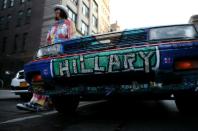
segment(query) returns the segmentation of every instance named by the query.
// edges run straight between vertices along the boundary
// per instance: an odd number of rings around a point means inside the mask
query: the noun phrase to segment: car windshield
[[[196,32],[194,26],[190,25],[186,25],[182,26],[174,26],[166,27],[154,28],[150,30],[150,40],[166,39],[170,39],[185,38],[195,38],[196,34]]]
[[[20,71],[22,72],[19,72],[18,78],[20,79],[24,79],[24,71]]]
[[[44,46],[46,47],[41,47],[38,51],[36,55],[36,58],[41,58],[47,56],[52,56],[57,55],[61,53],[61,44],[53,44],[55,45]]]

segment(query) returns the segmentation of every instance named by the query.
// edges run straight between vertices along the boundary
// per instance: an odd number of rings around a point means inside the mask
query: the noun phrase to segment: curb
[[[13,93],[11,93],[11,90],[0,90],[0,100],[7,100],[14,99],[18,99],[21,98]]]

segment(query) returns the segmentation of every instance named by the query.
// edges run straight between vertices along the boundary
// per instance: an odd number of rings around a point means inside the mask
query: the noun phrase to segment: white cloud
[[[188,23],[190,17],[195,14],[198,14],[198,0],[110,0],[111,17],[111,21],[112,23],[116,21],[117,20],[119,24],[120,24],[122,29],[129,28],[135,28],[153,26],[161,25],[178,24],[183,24]]]

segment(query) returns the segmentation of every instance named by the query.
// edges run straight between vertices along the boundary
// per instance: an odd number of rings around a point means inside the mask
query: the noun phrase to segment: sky
[[[111,15],[110,20],[111,18],[111,23],[116,23],[114,22],[118,21],[118,23],[121,27],[121,29],[128,29],[146,27],[163,25],[182,24],[188,23],[189,20],[192,15],[198,14],[198,0],[110,0],[110,11]]]

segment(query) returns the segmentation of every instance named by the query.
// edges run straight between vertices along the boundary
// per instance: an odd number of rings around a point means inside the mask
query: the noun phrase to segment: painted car
[[[10,91],[16,94],[16,95],[20,95],[21,98],[25,100],[29,100],[31,97],[31,93],[28,89],[29,87],[29,83],[26,82],[24,74],[24,70],[21,70],[17,72],[15,77],[12,79],[11,83],[11,87],[12,91]]]
[[[89,99],[105,99],[117,97],[128,97],[133,96],[142,97],[145,99],[175,99],[177,106],[180,110],[185,110],[192,109],[198,89],[198,37],[197,31],[194,25],[188,24],[184,25],[175,25],[155,27],[136,29],[97,35],[80,37],[55,44],[42,47],[38,49],[37,56],[34,60],[26,64],[25,67],[26,80],[30,83],[34,91],[40,93],[50,95],[58,112],[70,112],[75,110],[79,101],[79,97]]]

